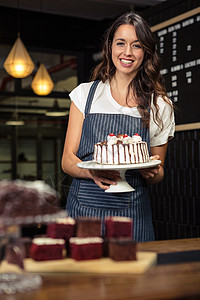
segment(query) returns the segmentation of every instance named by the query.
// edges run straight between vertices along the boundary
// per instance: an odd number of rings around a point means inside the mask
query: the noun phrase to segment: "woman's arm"
[[[107,189],[109,188],[108,184],[116,184],[116,180],[120,180],[119,172],[115,171],[97,171],[79,168],[76,164],[82,161],[76,155],[79,147],[82,131],[82,127],[84,118],[83,115],[73,102],[72,103],[70,109],[69,119],[67,131],[65,141],[61,164],[63,171],[73,177],[80,178],[89,178],[94,180],[94,181],[100,188]]]
[[[73,102],[72,101],[70,109],[68,125],[63,152],[61,165],[64,172],[67,173],[73,177],[87,177],[87,170],[81,169],[77,167],[77,162],[78,164],[81,160],[76,156],[78,149],[81,137],[83,121],[84,119],[83,115]]]
[[[163,179],[164,175],[164,163],[167,150],[168,143],[165,144],[160,146],[152,147],[151,148],[151,154],[154,160],[161,160],[161,164],[156,167],[151,168],[147,169],[141,169],[140,171],[142,175],[147,181],[148,183],[153,184],[159,183]]]

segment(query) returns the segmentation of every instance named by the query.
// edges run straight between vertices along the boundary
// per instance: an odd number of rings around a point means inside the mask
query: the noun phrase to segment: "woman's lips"
[[[132,63],[135,61],[128,59],[120,59],[120,60],[122,64],[127,66],[132,65]]]

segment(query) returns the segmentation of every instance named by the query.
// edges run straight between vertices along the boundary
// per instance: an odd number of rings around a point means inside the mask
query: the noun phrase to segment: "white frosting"
[[[65,217],[67,218],[58,218],[56,221],[57,224],[67,224],[74,225],[75,224],[75,220],[74,219],[70,217]]]
[[[73,237],[69,239],[69,241],[72,245],[72,243],[74,244],[81,245],[85,244],[98,243],[103,243],[103,239],[99,237],[89,237],[81,238],[77,237]]]
[[[40,237],[42,238],[34,238],[32,242],[33,244],[40,245],[54,245],[58,244],[63,245],[65,244],[65,240],[63,239],[57,239],[45,237]]]
[[[136,134],[132,136],[132,141],[135,142],[141,142],[142,140],[142,139],[138,134],[137,136]]]
[[[108,217],[108,221],[109,219],[115,222],[131,222],[132,224],[132,219],[127,217],[114,216],[109,218]]]
[[[131,143],[131,137],[129,136],[125,137],[123,139],[123,144],[127,144]]]
[[[113,136],[108,135],[107,137],[107,141],[109,145],[111,145],[116,144],[118,140],[116,136],[115,135]]]

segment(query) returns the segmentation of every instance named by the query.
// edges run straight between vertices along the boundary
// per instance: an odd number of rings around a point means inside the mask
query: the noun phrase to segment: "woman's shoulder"
[[[156,103],[160,112],[164,110],[173,111],[173,103],[170,98],[166,97],[165,98],[161,95],[159,95],[156,100]],[[151,105],[154,111],[156,109],[155,104],[154,106],[153,101],[152,99]]]
[[[165,97],[161,95],[160,94],[157,98],[157,100],[158,104],[163,105],[168,105],[172,106],[172,102],[170,98],[169,97]]]
[[[95,81],[91,81],[89,82],[85,82],[81,83],[71,91],[70,95],[74,94],[78,94],[76,93],[81,94],[79,93],[83,94],[81,93],[85,94],[89,94],[88,93],[94,82]],[[101,80],[98,84],[97,89],[98,87],[98,89],[103,87],[105,85]]]

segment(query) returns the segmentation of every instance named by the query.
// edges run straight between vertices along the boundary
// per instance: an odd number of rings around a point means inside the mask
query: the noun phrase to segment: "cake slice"
[[[102,219],[98,218],[80,217],[76,219],[76,236],[79,237],[101,237],[101,220]]]
[[[43,237],[39,238],[34,238],[32,241],[32,243],[30,249],[30,257],[35,260],[38,261],[55,260],[59,259],[63,259],[65,255],[65,240],[63,239],[55,239],[46,237]]]
[[[105,236],[106,238],[117,237],[127,237],[132,238],[133,236],[133,222],[132,218],[116,216],[112,216],[110,217],[106,217],[105,220]]]
[[[78,261],[80,260],[84,260],[99,259],[102,257],[103,253],[103,239],[99,237],[80,238],[76,237],[72,237],[69,241],[70,247],[70,254],[71,258]]]
[[[75,225],[76,223],[74,219],[70,217],[64,217],[66,218],[60,218],[55,221],[55,222],[47,224],[47,236],[52,238],[65,239],[66,241],[68,240],[75,235]]]
[[[108,243],[108,248],[109,254],[108,256],[112,259],[116,261],[123,261],[132,260],[136,260],[136,242],[131,239],[127,238],[117,238],[113,239],[110,239]]]

